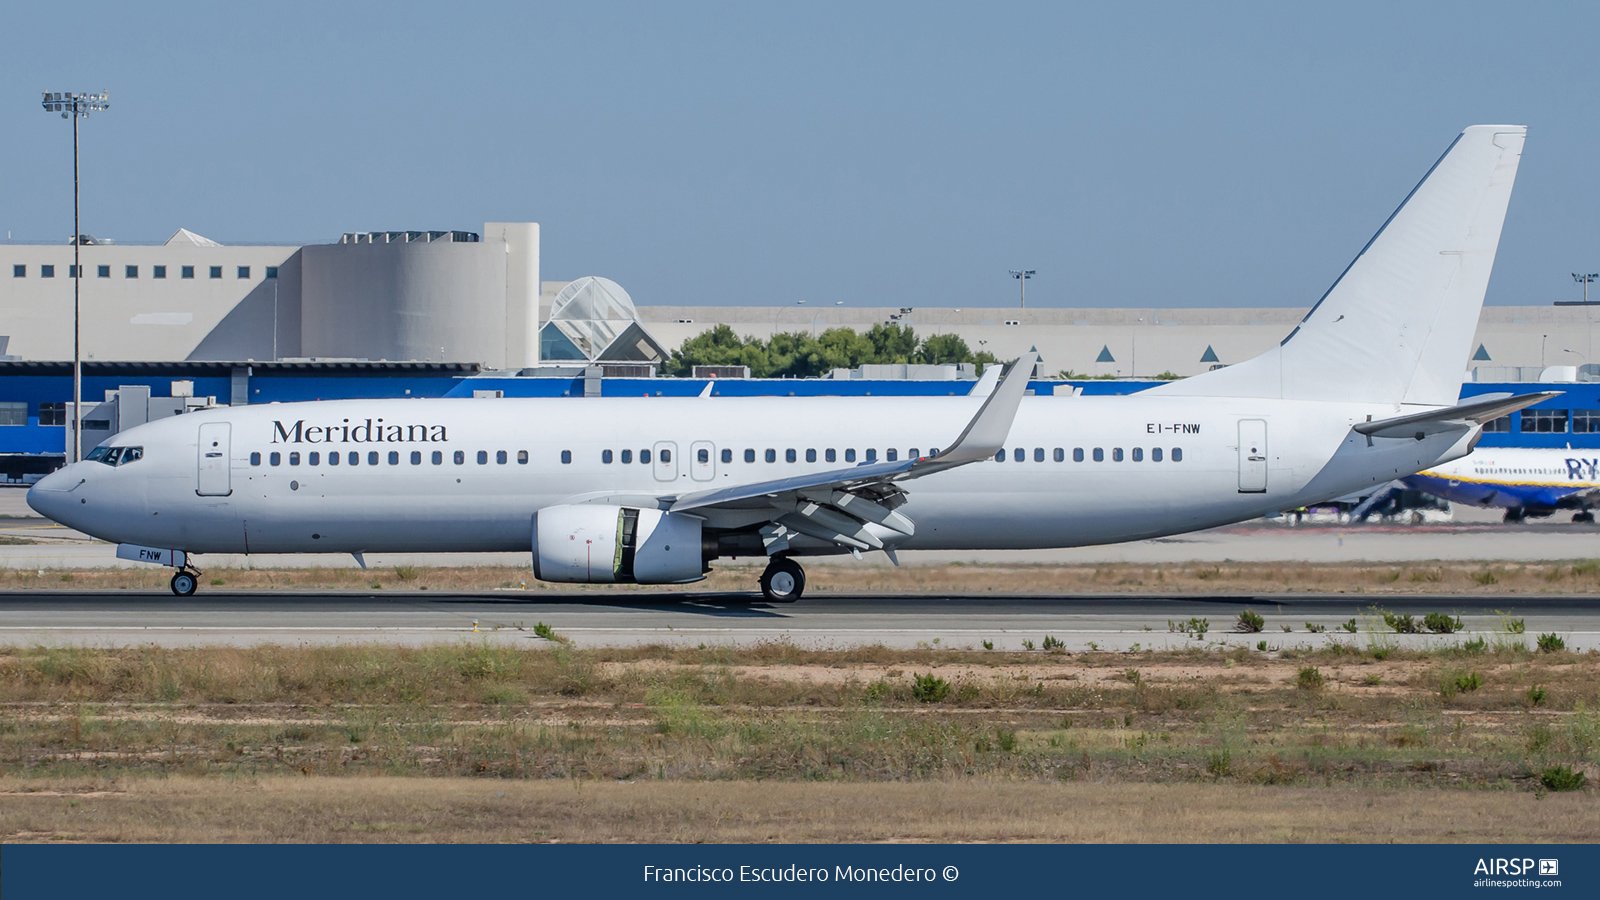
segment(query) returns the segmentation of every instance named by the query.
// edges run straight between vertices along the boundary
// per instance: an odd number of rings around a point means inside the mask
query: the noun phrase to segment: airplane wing
[[[927,457],[890,462],[877,462],[730,487],[648,498],[655,507],[672,512],[719,509],[764,510],[770,512],[770,524],[760,529],[769,555],[785,551],[790,533],[802,534],[834,543],[851,550],[886,549],[882,539],[867,526],[871,524],[908,537],[915,532],[913,522],[895,510],[906,501],[906,492],[898,484],[915,478],[992,458],[1002,450],[1037,358],[1028,353],[1007,367],[1002,378],[986,375],[976,387],[988,387],[983,404],[951,446]],[[585,496],[581,502],[616,502],[625,498],[600,494]],[[624,502],[637,502],[646,498],[629,496]]]
[[[1355,431],[1368,437],[1421,439],[1427,435],[1455,430],[1461,430],[1493,420],[1560,395],[1565,392],[1549,391],[1521,395],[1497,394],[1472,402],[1416,414],[1360,423],[1354,426]]]

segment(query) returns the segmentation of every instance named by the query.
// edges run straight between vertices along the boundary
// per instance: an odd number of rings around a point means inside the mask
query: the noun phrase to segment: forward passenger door
[[[196,493],[202,496],[226,496],[231,494],[230,471],[231,466],[230,423],[203,423],[199,428],[197,486]]]

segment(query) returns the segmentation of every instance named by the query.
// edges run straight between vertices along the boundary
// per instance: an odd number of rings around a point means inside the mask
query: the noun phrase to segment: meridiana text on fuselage
[[[385,424],[383,418],[368,418],[354,425],[349,418],[336,425],[307,425],[304,420],[299,420],[286,427],[282,421],[274,421],[271,443],[316,444],[339,443],[413,443],[422,442],[435,443],[448,441],[446,427],[441,424]]]

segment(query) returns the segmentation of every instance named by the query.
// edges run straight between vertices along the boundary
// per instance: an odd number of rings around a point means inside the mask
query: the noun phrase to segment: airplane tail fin
[[[1450,406],[1457,402],[1525,138],[1526,126],[1476,125],[1462,132],[1301,322],[1275,349],[1242,363],[1150,389],[1168,395],[1259,397],[1314,400],[1343,400]]]

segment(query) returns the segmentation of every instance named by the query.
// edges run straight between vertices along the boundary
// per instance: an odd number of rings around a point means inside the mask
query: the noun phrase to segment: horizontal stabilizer
[[[1564,392],[1553,391],[1519,395],[1495,395],[1489,399],[1416,414],[1357,424],[1353,429],[1358,433],[1371,437],[1420,439],[1427,435],[1482,424],[1558,396]]]

